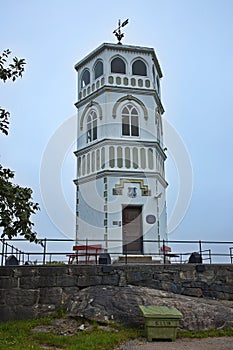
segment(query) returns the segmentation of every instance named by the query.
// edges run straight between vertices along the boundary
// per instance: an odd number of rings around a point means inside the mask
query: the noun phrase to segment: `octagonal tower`
[[[137,255],[157,255],[160,251],[160,241],[167,240],[166,227],[166,197],[165,193],[167,185],[165,178],[164,163],[167,157],[164,153],[162,115],[164,111],[161,100],[160,81],[162,77],[161,69],[153,48],[104,43],[75,65],[78,76],[78,99],[76,103],[78,124],[78,135],[76,155],[77,159],[77,177],[75,181],[77,192],[77,214],[76,243],[83,243],[87,238],[90,245],[96,243],[102,244],[105,251],[118,255],[125,253]]]

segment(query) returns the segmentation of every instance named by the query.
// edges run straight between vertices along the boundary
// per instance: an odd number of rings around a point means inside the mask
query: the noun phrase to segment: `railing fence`
[[[190,256],[193,252],[197,252],[201,258],[202,262],[211,264],[216,263],[233,264],[233,241],[189,241],[177,240],[171,241],[143,240],[144,244],[149,243],[151,247],[161,247],[159,253],[157,249],[156,249],[148,254],[141,254],[144,256],[152,256],[153,260],[162,263],[188,263]],[[20,265],[31,264],[43,264],[68,263],[68,259],[67,255],[72,253],[73,246],[76,244],[74,239],[51,239],[45,238],[40,241],[42,241],[42,245],[30,243],[24,239],[0,239],[1,247],[0,251],[1,259],[1,266],[5,266],[9,256],[14,255],[18,261]],[[120,240],[109,240],[107,243],[108,249],[104,248],[103,247],[102,252],[109,253],[113,261],[117,261],[119,257],[123,257],[122,261],[126,264],[130,262],[130,258],[133,254],[127,251],[127,247],[122,252],[123,242]],[[86,240],[84,241],[79,241],[79,244],[86,245],[86,253],[81,263],[88,263],[87,254],[88,256],[88,247],[93,244],[100,244],[106,248],[106,241],[100,240]],[[172,247],[172,250],[166,251],[163,247],[167,247],[168,245]],[[62,248],[58,246],[62,244]]]

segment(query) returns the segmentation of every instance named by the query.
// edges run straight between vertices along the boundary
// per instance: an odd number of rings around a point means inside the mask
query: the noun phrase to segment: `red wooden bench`
[[[73,246],[73,251],[74,249],[75,253],[67,254],[68,258],[69,256],[68,264],[73,264],[73,263],[75,260],[78,265],[79,262],[79,257],[85,257],[85,263],[89,263],[90,261],[91,256],[94,256],[95,258],[95,262],[97,265],[97,259],[102,249],[102,245],[96,244],[98,245],[81,245]]]

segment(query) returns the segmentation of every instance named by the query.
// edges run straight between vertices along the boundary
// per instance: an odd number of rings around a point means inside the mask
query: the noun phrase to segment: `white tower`
[[[161,69],[153,48],[104,43],[75,65],[78,76],[78,101],[76,102],[78,123],[78,133],[77,150],[75,154],[77,158],[77,178],[75,182],[77,190],[77,222],[76,239],[77,243],[84,244],[84,240],[88,239],[89,244],[100,243],[107,252],[118,255],[124,253],[141,255],[145,254],[156,255],[160,250],[160,242],[167,239],[166,232],[166,206],[165,191],[167,186],[164,170],[164,162],[166,158],[164,151],[163,140],[162,115],[164,111],[161,101],[160,82],[162,75]]]

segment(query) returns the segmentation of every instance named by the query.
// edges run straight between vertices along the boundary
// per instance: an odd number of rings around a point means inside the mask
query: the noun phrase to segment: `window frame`
[[[81,76],[80,83],[81,89],[82,89],[88,86],[89,84],[90,86],[90,70],[87,68],[85,68],[82,73]],[[87,72],[88,74],[88,78],[89,76],[88,82],[86,83],[83,77],[85,76],[83,75]]]
[[[132,71],[132,75],[141,76],[148,76],[148,69],[147,65],[143,59],[142,58],[139,58],[135,59],[132,63],[132,67],[131,65]],[[141,62],[144,66],[143,68],[145,69],[145,74],[137,73],[134,72],[134,66],[137,62]]]
[[[132,103],[128,102],[128,103],[123,105],[121,109],[121,136],[124,137],[140,137],[140,115],[139,111],[136,106]],[[135,118],[137,121],[136,125],[135,123]],[[125,124],[124,120],[126,120]],[[128,114],[127,112],[128,109]]]
[[[98,114],[96,110],[95,109],[91,109],[87,115],[86,124],[86,143],[90,143],[97,140],[98,136]]]
[[[104,65],[102,60],[100,59],[98,59],[95,63],[93,67],[93,72],[94,80],[95,80],[104,75]],[[100,75],[96,76],[96,68],[98,64],[102,64],[102,71]]]
[[[118,56],[111,58],[110,65],[110,70],[111,74],[126,74],[126,70],[127,66],[125,61],[121,56]],[[113,71],[112,66],[113,61],[117,60],[118,59],[123,62],[124,66],[124,72],[120,71]]]

